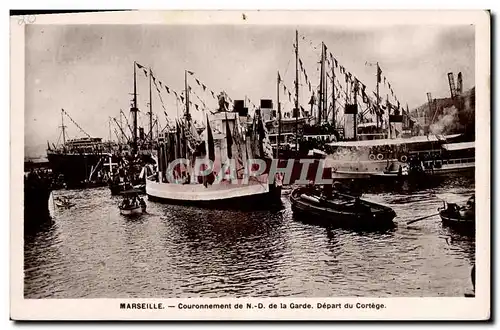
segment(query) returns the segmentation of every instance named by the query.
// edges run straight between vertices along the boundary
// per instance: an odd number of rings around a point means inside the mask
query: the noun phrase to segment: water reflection
[[[442,203],[439,195],[456,194],[466,197],[474,190],[474,186],[451,180],[433,188],[418,190],[412,193],[389,191],[365,194],[367,199],[390,206],[396,211],[395,228],[382,231],[359,231],[339,229],[295,219],[287,197],[283,196],[283,207],[279,210],[248,212],[210,210],[148,202],[148,213],[133,218],[120,215],[118,208],[119,198],[111,197],[108,189],[96,189],[56,192],[70,197],[78,205],[70,209],[58,209],[53,222],[25,235],[25,297],[30,298],[50,297],[55,298],[196,297],[260,297],[281,296],[285,297],[366,296],[463,296],[463,289],[470,286],[470,267],[475,259],[475,237],[468,237],[442,226],[439,217],[432,217],[408,227],[406,222],[433,213]]]

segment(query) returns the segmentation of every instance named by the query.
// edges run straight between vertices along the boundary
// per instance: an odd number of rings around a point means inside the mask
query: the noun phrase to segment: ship
[[[176,122],[176,127],[171,129],[163,142],[158,145],[156,172],[146,179],[146,193],[149,200],[173,204],[192,205],[203,207],[223,209],[261,209],[280,204],[281,198],[281,185],[266,171],[259,175],[251,176],[247,175],[250,164],[249,159],[271,160],[273,156],[266,129],[260,112],[256,111],[250,125],[247,124],[247,116],[242,116],[242,111],[229,111],[226,95],[222,93],[218,96],[219,106],[215,113],[206,114],[205,129],[199,134],[192,122],[189,110],[189,90],[186,86],[185,116]],[[231,177],[226,176],[227,164],[234,164],[235,168],[229,169],[235,174]],[[177,166],[171,165],[180,159],[189,159],[191,163],[184,163]],[[197,163],[204,165],[197,168]]]
[[[332,170],[332,178],[337,179],[373,179],[407,177],[413,175],[439,176],[454,173],[474,173],[475,167],[475,141],[461,141],[463,134],[452,134],[450,135],[436,135],[414,136],[409,138],[387,139],[356,141],[343,141],[328,143],[328,155],[326,159],[326,166]]]
[[[114,157],[110,147],[98,137],[92,137],[80,128],[80,129],[86,136],[81,138],[69,139],[66,138],[66,127],[64,124],[64,116],[66,116],[78,126],[64,109],[61,109],[62,144],[58,145],[47,143],[47,157],[52,174],[54,178],[54,185],[57,187],[63,187],[69,189],[73,189],[93,187],[106,185],[109,179],[109,170],[110,164],[116,163],[117,159]]]

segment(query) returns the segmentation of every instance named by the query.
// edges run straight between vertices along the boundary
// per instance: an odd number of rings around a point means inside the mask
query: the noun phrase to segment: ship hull
[[[88,185],[86,181],[89,181],[89,177],[93,169],[101,162],[101,164],[106,163],[108,160],[109,154],[65,154],[49,153],[48,151],[47,156],[51,170],[56,178],[60,175],[63,175],[65,184],[66,184],[67,188],[84,188]],[[104,157],[104,160],[100,160]],[[103,186],[106,183],[102,183]]]
[[[149,200],[159,202],[171,204],[196,206],[205,208],[228,209],[251,210],[272,208],[280,205],[281,197],[281,187],[276,186],[263,183],[245,184],[217,184],[205,186],[201,184],[179,184],[159,183],[153,180],[147,179],[146,184],[146,193]]]

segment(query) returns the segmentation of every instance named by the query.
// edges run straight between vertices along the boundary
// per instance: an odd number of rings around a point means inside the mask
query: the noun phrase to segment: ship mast
[[[322,46],[321,50],[320,71],[320,85],[319,90],[318,111],[318,125],[321,125],[324,101],[324,94],[323,96],[324,89],[323,85],[324,83],[323,79],[324,75],[324,67],[323,54],[324,47],[322,41],[321,48]]]
[[[134,84],[133,103],[133,107],[129,110],[132,112],[133,116],[133,143],[132,148],[134,155],[137,151],[137,114],[138,110],[137,105],[137,93],[136,72],[136,63],[134,60]]]
[[[298,72],[298,60],[299,62],[298,53],[299,48],[298,41],[298,30],[296,30],[295,52],[296,58],[296,67],[295,88],[295,107],[296,111],[295,115],[295,145],[296,153],[298,150],[298,125],[299,103],[299,93]]]
[[[332,125],[335,130],[336,126],[336,113],[335,104],[336,100],[335,93],[335,73],[334,68],[335,66],[332,58],[331,57],[332,63],[332,113],[333,111],[332,118]]]
[[[153,129],[152,102],[152,71],[150,67],[149,70],[149,115],[149,127],[150,125],[149,133],[151,145],[151,149],[152,148],[153,134]]]
[[[277,83],[277,102],[278,122],[278,131],[277,150],[276,157],[279,161],[280,144],[281,136],[281,110],[279,94],[280,94],[280,77],[279,72],[278,70]]]
[[[328,100],[327,95],[328,95],[327,88],[328,84],[327,83],[327,78],[325,62],[326,56],[326,46],[322,41],[322,50],[323,54],[322,58],[323,68],[323,76],[322,74],[324,92],[323,93],[323,103],[324,101],[323,108],[323,117],[325,122],[327,122],[328,118],[327,117],[327,108],[328,110],[327,103]]]
[[[64,109],[61,109],[61,124],[63,140],[63,146],[65,146],[66,142],[65,130],[66,126],[64,124]]]
[[[187,70],[185,70],[185,86],[186,102],[185,106],[186,110],[185,116],[186,120],[186,128],[189,132],[190,130],[190,119],[189,104],[189,87],[187,81]],[[184,156],[187,157],[188,150],[188,146],[185,140],[184,145],[185,147]],[[181,137],[185,139],[185,136]],[[185,129],[183,132],[184,132],[185,135]]]
[[[375,64],[377,65],[376,80],[377,81],[376,88],[376,99],[377,97],[376,104],[376,108],[377,106],[376,113],[376,120],[377,128],[379,128],[380,106],[379,108],[379,90],[380,70],[378,62]],[[380,126],[382,126],[381,124]]]

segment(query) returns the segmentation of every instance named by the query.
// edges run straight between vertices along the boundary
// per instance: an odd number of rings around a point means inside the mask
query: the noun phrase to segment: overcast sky
[[[188,78],[194,92],[211,108],[216,107],[209,91],[219,92],[223,90],[233,99],[242,99],[246,96],[257,105],[262,98],[276,99],[276,75],[279,70],[286,86],[293,90],[295,68],[294,51],[295,27],[238,26],[92,25],[67,26],[61,25],[27,25],[26,30],[26,74],[25,151],[28,156],[44,155],[47,142],[56,143],[60,132],[61,108],[65,109],[80,126],[92,136],[108,139],[108,116],[118,117],[120,108],[128,114],[133,86],[133,61],[151,68],[161,82],[180,93],[184,87],[184,69],[190,70],[196,73]],[[318,27],[299,27],[299,52],[309,79],[314,87],[319,83],[318,64],[322,40],[338,62],[365,84],[370,91],[375,90],[376,68],[364,64],[378,62],[401,103],[412,108],[426,102],[426,93],[431,92],[436,98],[449,96],[447,72],[463,73],[464,90],[474,86],[474,26],[399,26],[364,29],[360,28]],[[148,112],[148,79],[138,69],[138,105],[142,113]],[[183,110],[182,105],[177,109],[175,98],[163,88],[162,97],[169,116],[173,118]],[[161,126],[166,122],[157,93],[154,88],[153,110],[160,118]],[[82,137],[83,133],[65,118],[70,138]],[[306,108],[310,93],[303,85],[300,96],[301,104]],[[290,108],[287,95],[280,91],[285,110]],[[196,84],[195,78],[207,86],[206,92]],[[194,118],[202,118],[202,113],[193,109]],[[390,92],[381,85],[382,96]],[[146,125],[146,120],[140,115],[140,124]],[[202,105],[194,95],[191,100]],[[304,75],[299,80],[304,84]]]

